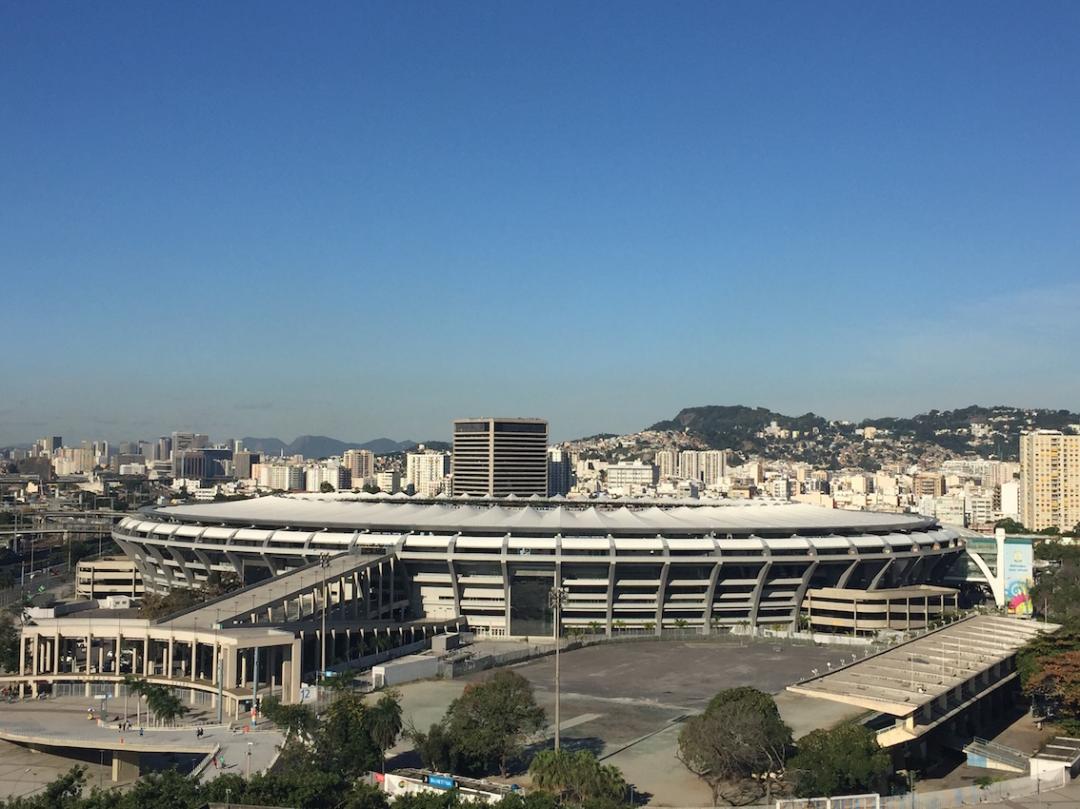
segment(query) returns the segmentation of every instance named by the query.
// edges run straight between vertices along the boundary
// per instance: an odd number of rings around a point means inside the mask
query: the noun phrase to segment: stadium
[[[435,620],[465,619],[474,630],[498,636],[550,635],[553,627],[550,593],[556,585],[565,591],[562,625],[611,632],[615,629],[709,628],[742,624],[796,625],[808,592],[935,591],[964,550],[960,533],[919,515],[841,511],[800,504],[760,501],[570,501],[559,498],[425,499],[371,495],[308,494],[146,509],[117,523],[112,536],[138,567],[147,591],[199,587],[214,575],[237,574],[246,587],[345,553],[373,560],[388,584],[392,618]]]

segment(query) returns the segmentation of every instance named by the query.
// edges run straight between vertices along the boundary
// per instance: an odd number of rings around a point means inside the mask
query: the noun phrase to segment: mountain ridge
[[[965,455],[974,454],[1011,461],[1018,460],[1019,434],[1030,429],[1055,429],[1080,432],[1080,414],[1061,409],[971,405],[951,410],[932,410],[908,418],[898,417],[868,418],[858,422],[828,420],[811,412],[796,417],[765,408],[740,405],[707,405],[683,408],[673,418],[656,422],[646,430],[661,432],[672,431],[695,436],[713,449],[727,449],[746,454],[832,464],[868,459],[889,460],[930,454]]]
[[[363,442],[349,442],[326,436],[314,435],[302,435],[287,443],[276,437],[246,437],[242,439],[243,446],[248,450],[262,453],[269,456],[286,455],[302,455],[306,458],[320,458],[340,455],[345,451],[351,449],[365,449],[379,455],[407,451],[416,447],[419,443],[412,440],[398,441],[390,438],[382,437]],[[433,446],[441,446],[445,443],[432,441],[425,444]]]

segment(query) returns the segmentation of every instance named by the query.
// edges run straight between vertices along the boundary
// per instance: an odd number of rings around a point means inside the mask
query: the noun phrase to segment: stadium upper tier
[[[149,509],[120,521],[113,533],[119,545],[136,561],[148,590],[198,586],[214,573],[238,573],[246,584],[305,565],[324,553],[384,554],[400,576],[416,615],[435,619],[464,614],[472,624],[515,635],[545,632],[547,590],[555,583],[567,589],[566,623],[570,625],[667,625],[795,621],[807,587],[879,588],[938,582],[962,548],[958,533],[919,515],[842,511],[795,504],[756,501],[692,502],[437,499],[432,501],[357,495],[300,495]]]

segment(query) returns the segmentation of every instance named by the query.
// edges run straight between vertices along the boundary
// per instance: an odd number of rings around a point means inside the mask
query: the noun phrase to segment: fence
[[[983,786],[974,786],[930,792],[919,792],[881,798],[880,809],[942,809],[1028,797],[1065,786],[1069,780],[1063,768],[1060,774],[1044,776],[1039,778],[1024,777],[994,782]]]
[[[775,809],[879,809],[881,805],[881,797],[875,793],[857,795],[828,797],[798,798],[777,800]]]
[[[1017,798],[1028,798],[1039,793],[1060,788],[1070,782],[1064,769],[1058,774],[1039,778],[1023,777],[989,783],[983,786],[972,786],[927,792],[915,792],[892,796],[879,796],[875,794],[842,796],[827,798],[781,799],[776,802],[775,809],[951,809],[964,806],[1005,801]]]

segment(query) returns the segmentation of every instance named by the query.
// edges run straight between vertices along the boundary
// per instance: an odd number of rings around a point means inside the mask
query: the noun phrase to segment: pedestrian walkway
[[[207,726],[200,737],[195,726],[172,728],[145,727],[141,734],[138,727],[120,731],[115,724],[100,724],[96,721],[87,721],[87,703],[71,697],[39,702],[24,702],[0,705],[0,739],[20,744],[46,747],[54,755],[61,755],[64,748],[74,748],[107,751],[114,754],[183,754],[200,756],[208,761],[199,771],[200,780],[209,780],[222,772],[246,774],[249,770],[254,773],[267,769],[275,759],[284,738],[276,729],[257,729],[245,733],[240,725],[233,727]],[[224,761],[224,767],[215,768],[207,758],[215,753]]]

